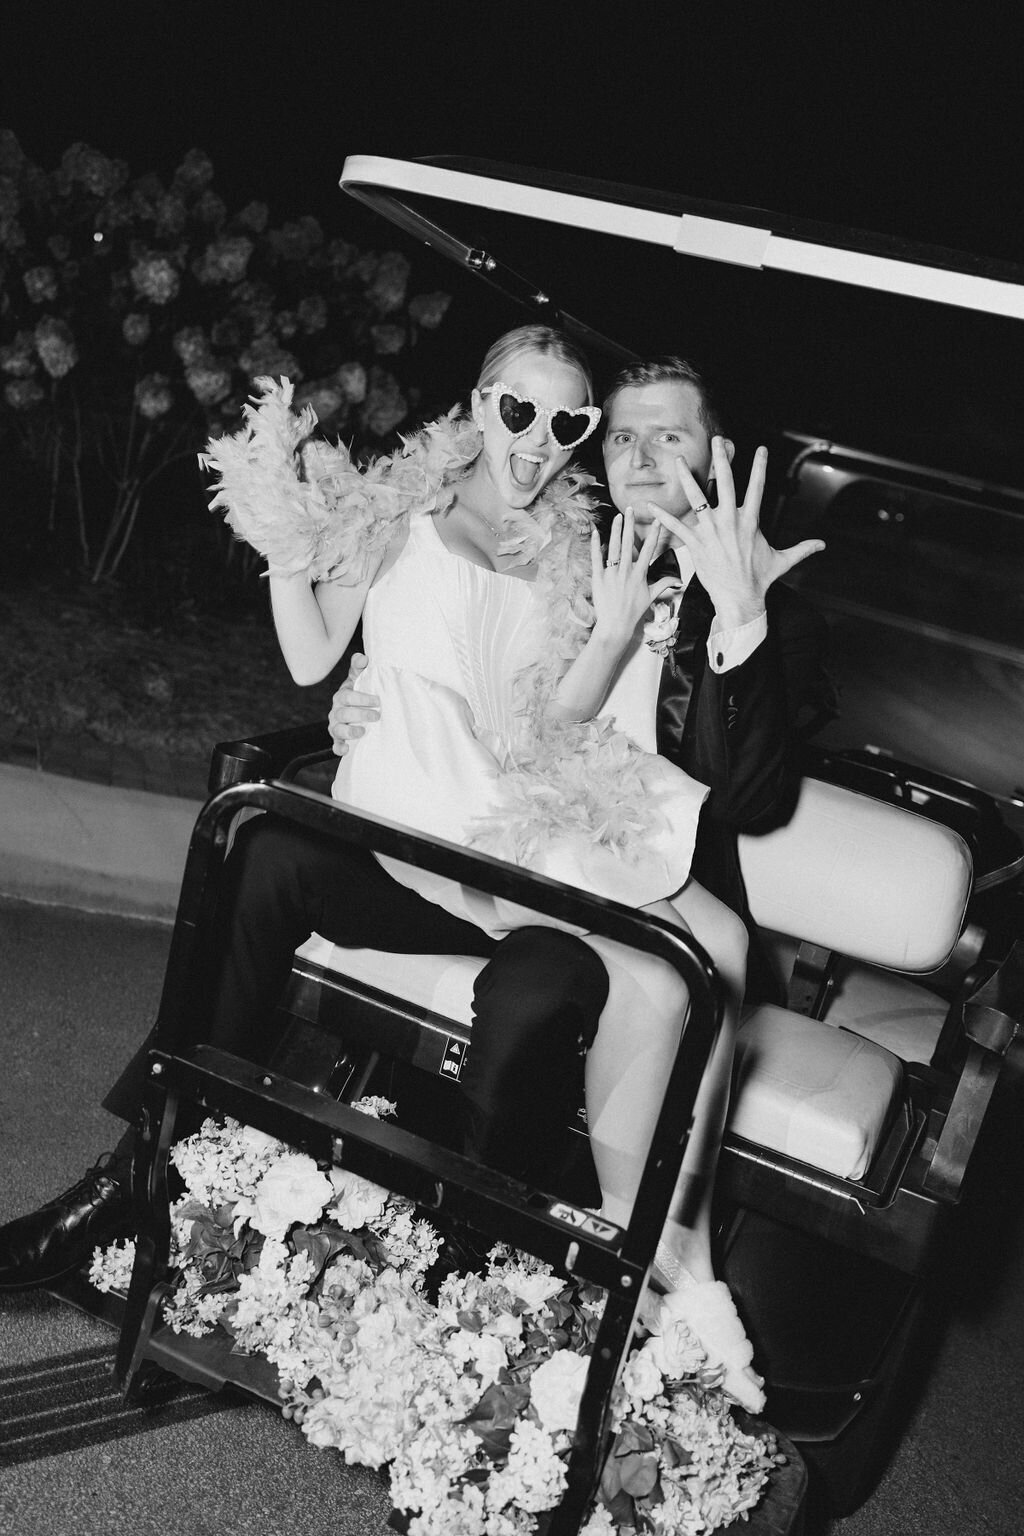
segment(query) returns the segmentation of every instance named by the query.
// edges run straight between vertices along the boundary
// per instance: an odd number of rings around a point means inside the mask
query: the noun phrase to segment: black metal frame
[[[665,922],[383,820],[358,814],[314,791],[264,775],[297,770],[323,756],[325,732],[320,728],[283,733],[218,748],[211,771],[212,796],[199,814],[189,848],[144,1097],[136,1177],[137,1251],[115,1369],[127,1393],[140,1389],[148,1360],[216,1386],[224,1380],[198,1350],[160,1333],[159,1314],[170,1288],[170,1229],[169,1156],[182,1100],[231,1115],[309,1153],[324,1165],[339,1163],[428,1207],[444,1211],[608,1290],[608,1299],[582,1399],[565,1497],[550,1521],[551,1536],[576,1533],[600,1470],[612,1389],[635,1326],[636,1316],[689,1135],[695,1098],[721,1022],[721,997],[712,963],[693,939]],[[279,1073],[205,1045],[215,969],[213,922],[231,827],[240,812],[272,812],[310,830],[428,868],[659,957],[679,972],[692,998],[629,1225],[624,1231],[389,1123],[377,1121]],[[373,987],[361,990],[360,1005],[371,1010],[390,1006]]]

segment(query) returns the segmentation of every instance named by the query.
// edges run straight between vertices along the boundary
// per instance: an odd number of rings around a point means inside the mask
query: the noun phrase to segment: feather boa
[[[209,441],[199,463],[217,476],[210,507],[223,510],[231,531],[267,559],[270,574],[306,574],[311,583],[323,581],[360,582],[380,559],[403,518],[413,509],[444,512],[454,498],[456,487],[480,452],[479,429],[457,407],[403,442],[401,450],[361,467],[354,464],[347,448],[312,437],[317,418],[310,405],[297,414],[292,408],[293,384],[288,380],[256,379],[259,394],[245,409],[245,425],[238,433]],[[530,512],[508,509],[502,521],[500,551],[512,556],[512,566],[537,560],[560,524],[589,532],[589,500],[575,501],[575,492],[591,481],[589,476],[561,476],[566,485],[543,495]]]
[[[527,512],[509,512],[503,520],[503,548],[516,553],[515,563],[537,562],[537,587],[548,622],[543,655],[516,679],[517,703],[523,726],[512,765],[498,775],[499,813],[475,825],[470,845],[526,866],[547,841],[566,837],[604,846],[634,863],[648,834],[665,819],[645,796],[639,772],[643,754],[604,720],[567,724],[551,715],[550,705],[562,676],[583,647],[593,624],[589,538],[592,525],[592,476],[570,467],[549,484]],[[458,407],[404,441],[400,450],[361,469],[345,448],[311,437],[317,418],[311,407],[295,413],[291,381],[256,380],[259,395],[246,409],[246,424],[238,433],[210,441],[199,462],[217,476],[211,507],[222,510],[233,532],[267,559],[270,572],[354,584],[366,578],[411,510],[445,511],[480,450],[481,433]]]

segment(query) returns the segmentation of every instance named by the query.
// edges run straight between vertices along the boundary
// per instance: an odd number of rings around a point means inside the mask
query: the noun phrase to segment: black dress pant
[[[227,860],[216,934],[222,958],[210,1042],[243,1057],[266,1061],[276,1042],[275,1006],[290,975],[293,953],[314,931],[341,947],[368,947],[395,952],[475,955],[488,960],[475,984],[472,1041],[461,1079],[466,1154],[531,1182],[542,1183],[565,1138],[565,1129],[580,1100],[583,1054],[593,1039],[608,990],[608,976],[594,952],[576,936],[542,925],[517,930],[498,941],[391,878],[367,850],[336,842],[267,813],[240,825]],[[128,1120],[136,1117],[149,1040],[107,1095],[106,1108]]]

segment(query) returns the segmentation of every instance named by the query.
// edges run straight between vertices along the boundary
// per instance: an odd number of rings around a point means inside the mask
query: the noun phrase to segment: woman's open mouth
[[[518,488],[527,491],[534,488],[539,478],[545,459],[535,455],[528,455],[512,452],[509,462],[511,475]]]

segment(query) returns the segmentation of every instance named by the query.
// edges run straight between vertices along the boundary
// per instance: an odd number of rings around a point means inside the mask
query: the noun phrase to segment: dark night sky
[[[343,0],[252,0],[6,1],[0,26],[0,121],[16,130],[27,152],[48,167],[75,138],[128,160],[133,171],[170,171],[192,144],[211,154],[223,196],[269,201],[275,219],[315,212],[329,231],[383,247],[393,237],[336,190],[344,157],[355,152],[399,156],[462,154],[581,173],[888,232],[1013,259],[1024,252],[1021,173],[1024,107],[1019,41],[1012,23],[988,20],[1011,8],[924,3],[644,5],[607,9],[565,5],[352,6]],[[842,289],[787,310],[753,290],[717,286],[709,271],[708,284],[661,344],[687,348],[680,327],[752,380],[752,407],[794,427],[864,435],[885,452],[905,441],[951,467],[1002,468],[1024,409],[1016,329],[923,305],[864,305]],[[612,313],[623,299],[621,274],[597,302]],[[847,411],[835,403],[842,392],[863,402]],[[956,377],[936,383],[953,357]]]

